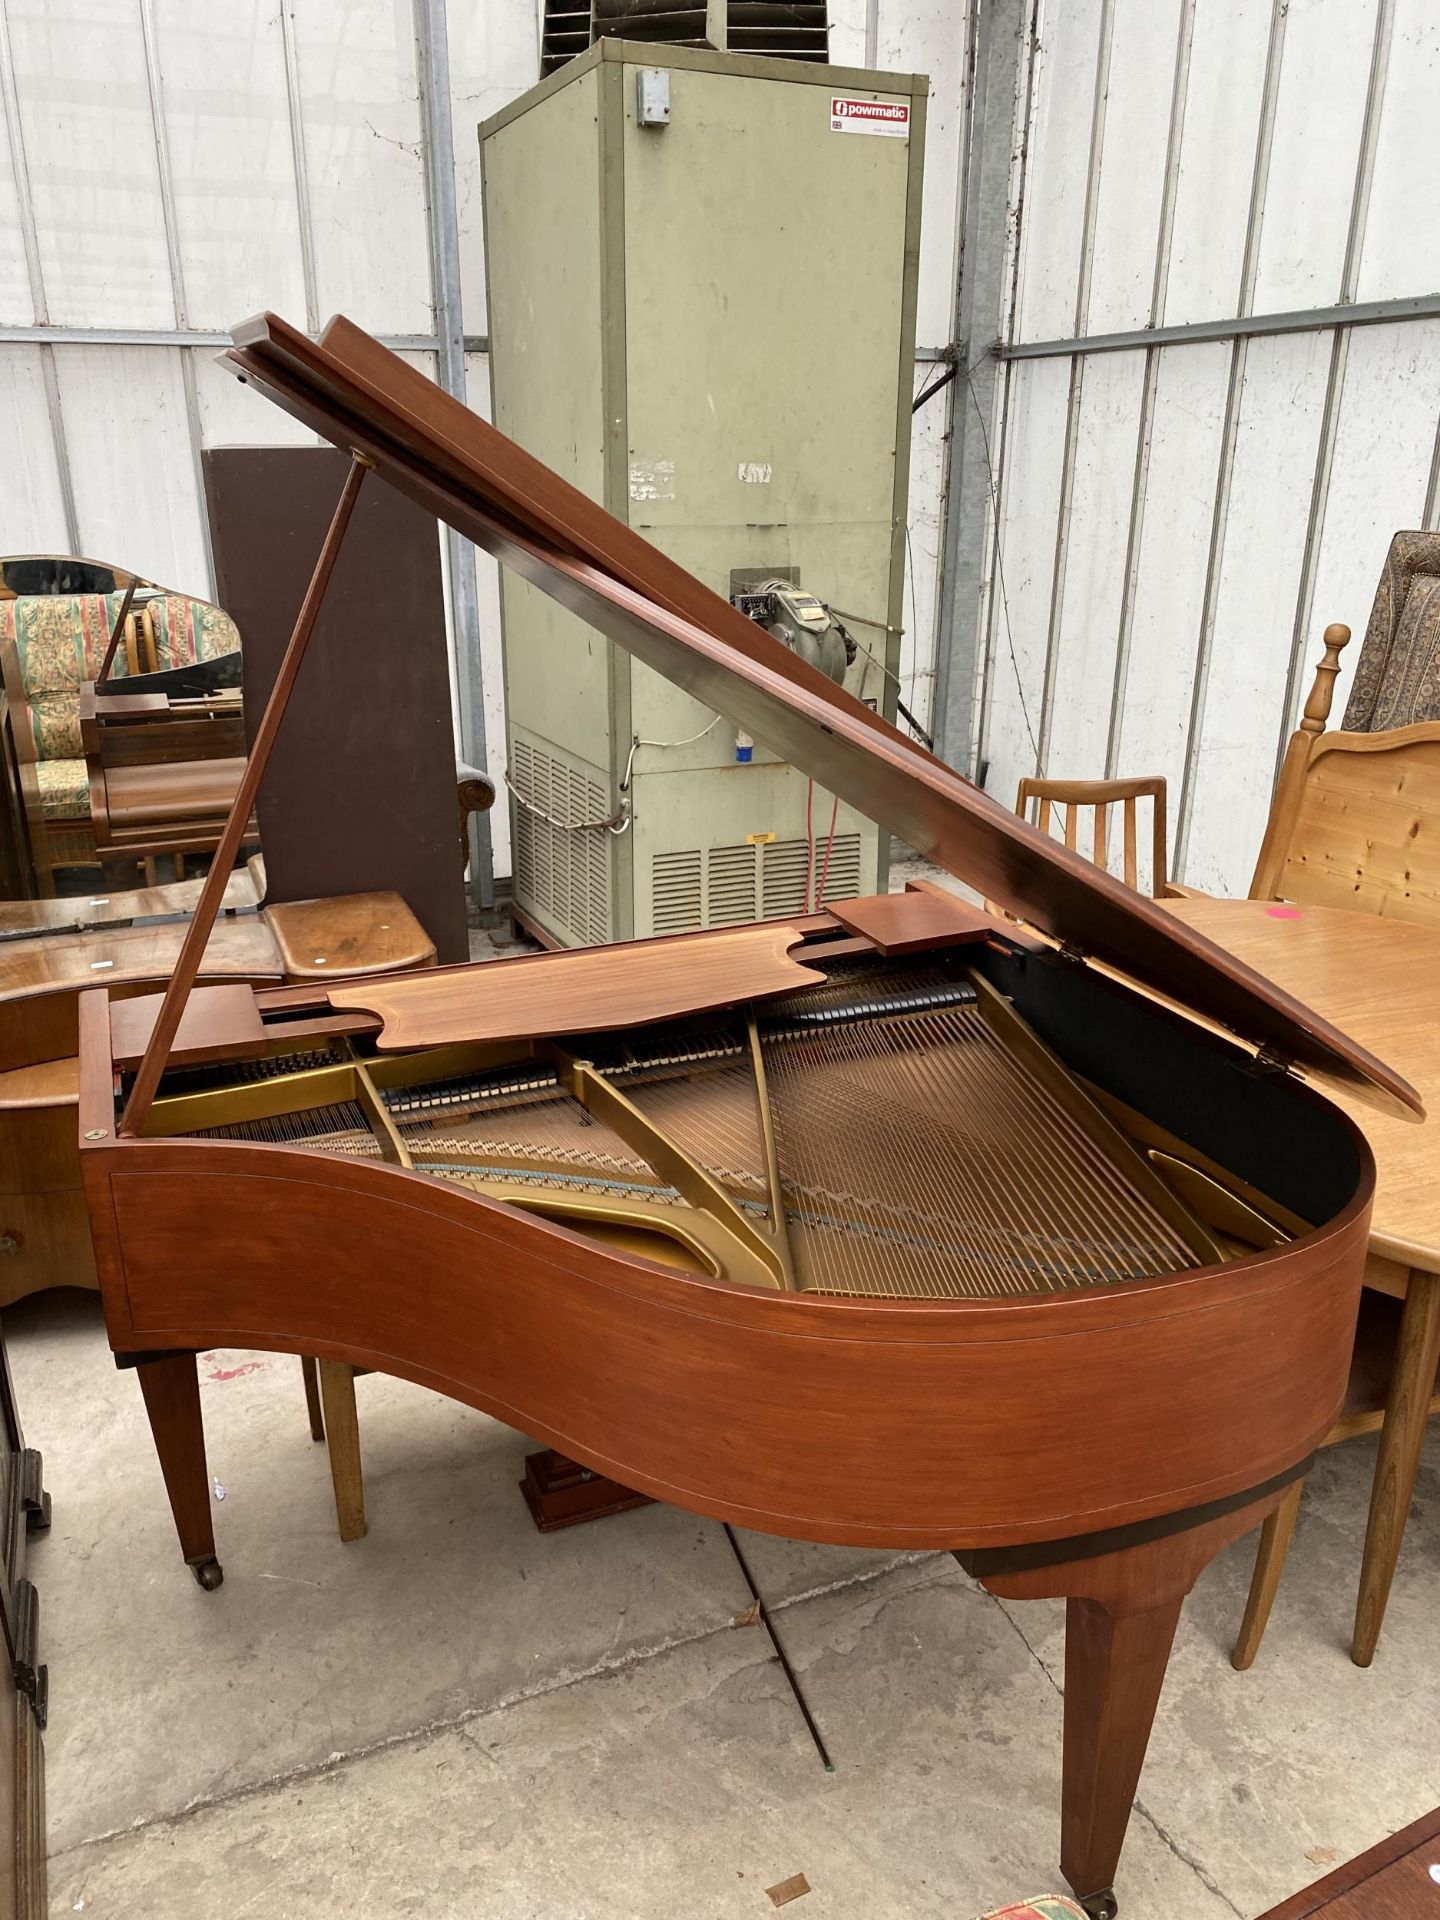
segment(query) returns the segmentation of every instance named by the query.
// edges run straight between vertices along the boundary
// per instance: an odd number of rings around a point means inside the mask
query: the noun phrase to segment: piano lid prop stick
[[[117,648],[139,584],[138,578],[132,576],[124,594],[121,605],[111,631],[101,665],[95,681],[96,694],[103,692],[109,677]]]
[[[139,1066],[119,1127],[121,1137],[136,1137],[141,1131],[160,1081],[222,901],[249,820],[352,515],[365,473],[374,463],[356,450],[259,726],[202,891]]]

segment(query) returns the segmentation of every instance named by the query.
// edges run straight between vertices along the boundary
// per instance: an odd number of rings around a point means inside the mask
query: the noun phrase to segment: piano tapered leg
[[[184,1558],[201,1587],[213,1591],[224,1579],[216,1554],[195,1353],[184,1352],[148,1356],[134,1362]]]
[[[1094,1920],[1107,1920],[1117,1912],[1113,1885],[1182,1604],[1202,1569],[1229,1543],[1261,1522],[1285,1495],[1281,1485],[1238,1508],[1177,1531],[1087,1558],[1041,1566],[1029,1565],[1034,1549],[956,1555],[990,1592],[1005,1598],[1065,1597],[1067,1612],[1061,1839],[1061,1871]]]
[[[1061,1870],[1094,1917],[1115,1912],[1112,1888],[1184,1597],[1182,1593],[1144,1611],[1117,1614],[1093,1599],[1069,1598],[1067,1607]]]

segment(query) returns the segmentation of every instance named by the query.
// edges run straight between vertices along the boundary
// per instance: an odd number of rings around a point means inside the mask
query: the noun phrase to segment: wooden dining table
[[[1427,1105],[1427,1122],[1381,1107],[1352,1087],[1318,1073],[1306,1077],[1357,1123],[1370,1143],[1378,1170],[1365,1284],[1404,1301],[1373,1486],[1352,1643],[1352,1658],[1363,1667],[1373,1659],[1403,1538],[1440,1358],[1440,930],[1380,915],[1259,900],[1193,896],[1162,901],[1167,910],[1269,978],[1376,1054],[1411,1082]]]

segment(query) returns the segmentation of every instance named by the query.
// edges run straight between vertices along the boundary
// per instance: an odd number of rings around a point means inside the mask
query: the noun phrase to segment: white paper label
[[[908,138],[910,119],[909,103],[890,103],[836,95],[831,100],[830,126],[832,131],[865,134],[904,139]]]
[[[738,476],[741,481],[750,484],[769,484],[772,478],[773,470],[771,463],[751,462],[741,462],[738,466]]]
[[[674,460],[658,460],[651,462],[633,461],[629,468],[629,498],[637,503],[674,500],[676,496],[675,489],[676,468]]]

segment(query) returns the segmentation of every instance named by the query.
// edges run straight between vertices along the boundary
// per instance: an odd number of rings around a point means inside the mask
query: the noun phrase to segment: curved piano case
[[[1289,1076],[1259,1072],[1252,1057],[1114,982],[997,940],[981,961],[1057,1055],[1115,1104],[1285,1215],[1319,1220],[1307,1233],[1237,1259],[1145,1277],[977,1298],[845,1298],[745,1284],[619,1252],[584,1232],[383,1160],[232,1139],[105,1140],[84,1153],[93,1214],[115,1225],[96,1242],[112,1345],[135,1352],[230,1345],[312,1353],[403,1376],[474,1404],[623,1483],[702,1513],[798,1538],[922,1549],[1065,1541],[1221,1503],[1298,1471],[1332,1422],[1343,1396],[1374,1176],[1368,1148],[1345,1117]],[[84,1129],[109,1135],[115,1121],[111,1080],[101,1069],[82,1088]],[[109,1049],[83,1047],[92,1068]]]

